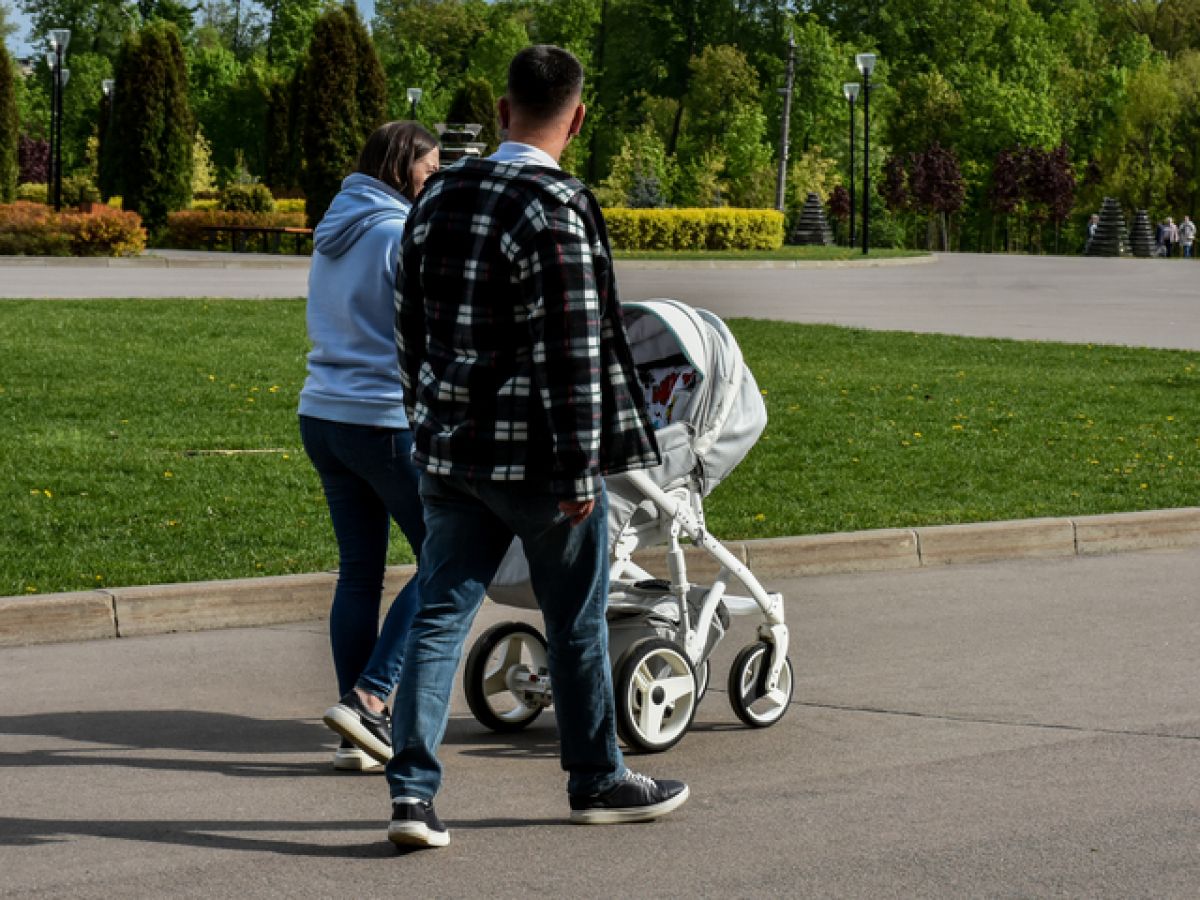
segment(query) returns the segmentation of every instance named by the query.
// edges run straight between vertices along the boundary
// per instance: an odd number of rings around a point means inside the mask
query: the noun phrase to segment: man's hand
[[[595,499],[584,501],[559,501],[558,506],[560,511],[566,518],[572,527],[579,525],[592,513],[595,507]]]

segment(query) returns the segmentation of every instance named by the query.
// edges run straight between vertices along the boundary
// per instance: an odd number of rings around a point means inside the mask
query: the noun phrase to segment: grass
[[[860,249],[832,246],[798,246],[786,245],[776,250],[680,251],[615,251],[614,255],[617,260],[771,260],[794,261],[862,261],[867,259],[929,256],[928,252],[916,250],[884,249],[873,248],[869,257],[864,257]]]
[[[0,492],[7,512],[0,527],[0,595],[310,571],[335,567],[336,552],[320,487],[299,442],[294,411],[307,352],[302,301],[93,300],[89,301],[5,301],[0,307]],[[771,424],[752,453],[711,497],[706,509],[713,532],[726,539],[1184,506],[1200,504],[1200,353],[1027,343],[736,320],[730,323],[765,394]],[[412,559],[402,539],[393,543],[394,563]]]

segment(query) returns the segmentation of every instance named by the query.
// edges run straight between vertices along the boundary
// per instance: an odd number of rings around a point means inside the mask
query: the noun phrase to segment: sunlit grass
[[[6,513],[0,526],[0,595],[321,570],[336,566],[336,551],[319,485],[299,442],[295,411],[307,349],[302,301],[92,300],[0,303],[0,490]],[[1053,515],[1072,515],[1200,504],[1200,353],[944,337],[738,320],[730,323],[765,394],[771,421],[759,445],[710,499],[706,509],[713,533],[728,539]],[[393,544],[393,563],[411,561],[400,537]]]

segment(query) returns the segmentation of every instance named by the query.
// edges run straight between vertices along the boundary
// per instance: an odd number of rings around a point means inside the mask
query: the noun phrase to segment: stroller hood
[[[671,298],[622,303],[623,315],[636,365],[642,370],[658,361],[682,355],[699,376],[699,382],[681,413],[693,433],[692,448],[700,468],[702,494],[707,495],[743,460],[768,424],[765,404],[753,375],[745,364],[739,347],[726,325],[715,315]]]

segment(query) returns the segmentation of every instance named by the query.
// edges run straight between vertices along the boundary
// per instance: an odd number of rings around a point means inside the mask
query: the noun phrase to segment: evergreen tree
[[[467,77],[454,96],[447,117],[448,123],[461,124],[479,124],[483,126],[477,140],[487,145],[483,153],[487,155],[495,151],[499,144],[498,127],[495,98],[490,84],[485,78]]]
[[[18,169],[19,124],[14,84],[14,67],[7,51],[0,44],[0,202],[10,203],[15,197]]]
[[[183,49],[175,25],[156,20],[130,36],[121,48],[116,69],[116,95],[111,139],[124,208],[137,210],[148,228],[155,231],[165,225],[168,212],[186,207],[191,199],[192,161],[194,122],[187,96],[187,75]]]
[[[306,216],[311,227],[320,221],[345,177],[352,169],[361,147],[371,132],[382,123],[386,105],[386,91],[382,68],[355,8],[348,6],[327,12],[317,20],[303,69],[298,75],[304,88],[299,130],[303,159],[301,183],[306,195]]]

